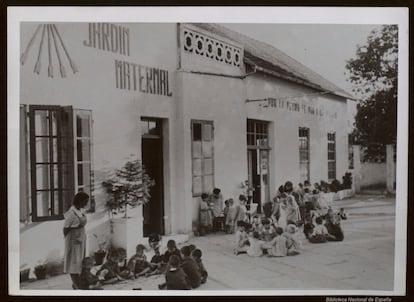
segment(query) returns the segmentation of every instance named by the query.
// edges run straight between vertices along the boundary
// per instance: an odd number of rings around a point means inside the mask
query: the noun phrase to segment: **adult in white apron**
[[[73,289],[77,289],[78,287],[79,276],[82,268],[82,261],[86,254],[86,238],[85,227],[87,219],[84,213],[80,210],[85,207],[89,199],[88,193],[80,192],[75,195],[72,206],[64,215],[65,218],[63,231],[65,239],[64,262],[64,272],[70,274],[72,281],[72,285]]]

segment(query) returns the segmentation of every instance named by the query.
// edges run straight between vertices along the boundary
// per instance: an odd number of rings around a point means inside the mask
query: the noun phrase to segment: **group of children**
[[[82,264],[82,271],[80,275],[79,289],[102,289],[103,284],[109,284],[129,279],[134,279],[143,276],[147,277],[153,275],[164,274],[166,282],[159,285],[159,289],[169,289],[173,290],[198,288],[202,284],[206,282],[208,274],[202,262],[202,251],[193,245],[184,246],[179,250],[174,240],[167,241],[167,250],[161,255],[160,248],[161,235],[152,234],[148,240],[149,244],[154,254],[149,262],[145,254],[146,247],[141,244],[137,244],[135,254],[127,260],[125,249],[119,248],[110,250],[103,265],[99,269],[94,272],[94,259],[91,257],[84,258]]]
[[[262,214],[251,213],[247,199],[244,195],[239,195],[239,204],[235,205],[233,198],[225,200],[222,215],[224,223],[224,230],[228,233],[236,233],[236,246],[234,250],[235,254],[246,253],[250,256],[260,256],[264,254],[277,257],[293,255],[298,254],[301,246],[300,234],[299,230],[303,230],[306,238],[312,243],[322,243],[328,241],[343,241],[344,235],[340,224],[340,220],[347,219],[343,207],[335,214],[332,208],[327,205],[324,198],[324,188],[316,182],[313,187],[306,181],[294,190],[292,182],[288,181],[280,186],[275,198],[271,201],[265,203],[262,208]],[[211,209],[211,196],[203,193],[200,213],[210,213]],[[204,228],[208,227],[201,218],[199,227]],[[213,193],[221,193],[217,187]]]

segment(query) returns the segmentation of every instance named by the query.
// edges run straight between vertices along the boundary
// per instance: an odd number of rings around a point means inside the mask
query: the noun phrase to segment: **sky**
[[[296,60],[305,65],[346,91],[352,93],[352,84],[347,81],[344,74],[346,70],[345,66],[347,60],[355,57],[357,46],[366,44],[367,38],[371,31],[376,28],[380,28],[380,25],[355,25],[351,24],[347,25],[303,24],[229,24],[227,23],[222,25],[256,39],[269,44],[277,48]]]

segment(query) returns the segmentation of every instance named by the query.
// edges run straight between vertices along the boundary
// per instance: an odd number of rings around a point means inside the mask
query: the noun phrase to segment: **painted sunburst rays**
[[[36,28],[24,51],[21,55],[20,61],[22,65],[24,65],[31,49],[34,45],[37,38],[40,34],[40,41],[38,45],[37,55],[37,59],[34,67],[34,71],[36,74],[40,74],[42,68],[42,64],[41,60],[43,51],[47,51],[48,63],[48,77],[53,78],[54,76],[54,70],[53,66],[54,58],[52,57],[56,57],[59,65],[59,69],[61,77],[64,78],[66,77],[66,71],[63,60],[62,55],[63,51],[66,56],[73,73],[79,72],[74,62],[71,58],[66,46],[55,24],[39,24]],[[55,52],[55,55],[52,53]]]

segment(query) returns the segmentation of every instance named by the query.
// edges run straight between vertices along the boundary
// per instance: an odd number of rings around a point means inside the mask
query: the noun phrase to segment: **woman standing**
[[[65,239],[64,264],[64,272],[70,274],[73,285],[72,284],[73,289],[77,289],[78,287],[79,276],[81,272],[82,265],[82,261],[86,253],[86,238],[85,227],[87,220],[86,216],[81,211],[87,204],[89,197],[85,192],[80,192],[75,195],[72,206],[64,215],[65,218],[63,231]]]

